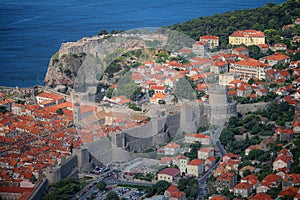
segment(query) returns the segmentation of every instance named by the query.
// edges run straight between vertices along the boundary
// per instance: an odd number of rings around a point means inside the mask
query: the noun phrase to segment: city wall
[[[254,112],[262,109],[266,109],[265,108],[268,104],[268,102],[258,102],[260,103],[246,104],[238,104],[237,107],[237,112],[241,113],[243,115],[249,112]]]

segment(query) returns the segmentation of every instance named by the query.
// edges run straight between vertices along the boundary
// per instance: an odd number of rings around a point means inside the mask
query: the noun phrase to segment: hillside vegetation
[[[300,29],[298,25],[290,30],[282,31],[282,27],[288,24],[292,24],[296,18],[300,17],[300,0],[289,0],[279,5],[273,3],[269,3],[264,6],[259,8],[251,9],[240,10],[232,12],[228,12],[221,14],[216,14],[212,16],[202,17],[196,18],[186,22],[173,25],[169,27],[170,29],[185,33],[197,41],[201,35],[215,35],[220,37],[220,44],[221,48],[225,48],[228,43],[228,36],[237,30],[253,29],[257,30],[264,31],[267,37],[267,43],[278,42],[277,40],[281,38],[277,36],[286,36],[289,38],[300,33]]]

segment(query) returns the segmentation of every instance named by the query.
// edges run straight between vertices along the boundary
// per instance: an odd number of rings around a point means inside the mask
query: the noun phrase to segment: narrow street
[[[223,156],[227,153],[223,146],[221,144],[219,140],[220,135],[224,127],[220,127],[220,128],[209,130],[211,137],[213,143],[215,147],[219,152],[220,156],[220,160],[207,171],[203,176],[198,179],[199,185],[199,191],[198,200],[204,200],[204,196],[206,195],[206,183],[207,179],[218,166]]]

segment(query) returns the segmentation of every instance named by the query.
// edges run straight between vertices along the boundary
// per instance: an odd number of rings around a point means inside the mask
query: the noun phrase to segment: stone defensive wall
[[[77,155],[73,155],[69,157],[64,161],[63,161],[61,165],[56,166],[47,168],[45,174],[50,184],[53,183],[60,181],[60,180],[69,176],[73,176],[74,178],[78,178],[78,164]]]
[[[237,112],[241,113],[243,115],[249,112],[253,112],[263,109],[265,109],[268,105],[270,103],[266,102],[257,102],[259,103],[245,104],[238,104],[237,107]]]
[[[141,152],[150,147],[166,143],[176,136],[176,134],[184,132],[191,133],[195,133],[200,126],[206,126],[210,123],[205,113],[204,115],[204,109],[202,104],[192,102],[188,102],[180,106],[176,112],[170,112],[163,116],[152,119],[146,124],[141,126],[112,133],[109,134],[110,137],[102,138],[87,145],[88,151],[97,159],[104,164],[107,164],[111,162],[121,162],[130,159],[130,152]]]

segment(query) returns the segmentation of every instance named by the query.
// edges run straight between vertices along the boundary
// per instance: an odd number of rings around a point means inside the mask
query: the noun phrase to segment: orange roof
[[[223,196],[219,195],[215,195],[214,197],[210,198],[210,200],[227,200],[227,198]]]
[[[237,93],[237,91],[235,90],[229,90],[227,93],[228,96],[236,95]]]
[[[259,193],[251,197],[249,197],[249,200],[273,200],[269,194],[263,193]]]
[[[276,162],[280,160],[286,163],[289,163],[292,159],[292,157],[291,156],[281,155],[282,156],[278,156],[275,160],[274,162]]]
[[[178,199],[184,196],[186,194],[184,192],[178,191],[176,192],[174,192],[169,195],[171,196],[169,197]]]
[[[235,79],[230,82],[229,83],[229,84],[233,84],[242,83],[244,81],[237,79]]]
[[[166,192],[170,192],[170,193],[179,191],[179,190],[176,186],[172,184],[172,185],[169,186],[166,190]]]
[[[253,186],[251,184],[244,182],[242,182],[238,184],[235,186],[235,188],[240,189],[246,189],[247,190],[251,188]]]
[[[248,51],[248,48],[247,48],[243,46],[239,46],[239,47],[232,49],[235,51],[241,52],[242,51]]]
[[[219,62],[214,62],[217,67],[221,67],[227,64],[226,62],[221,61]]]
[[[171,143],[169,143],[164,147],[169,148],[177,148],[181,146],[173,142]]]
[[[206,158],[211,162],[214,162],[216,160],[215,157],[211,156],[213,157]]]
[[[35,189],[33,188],[18,187],[8,186],[1,186],[0,188],[0,192],[16,193],[32,192]]]
[[[210,138],[210,136],[202,134],[196,133],[198,134],[185,134],[185,136],[190,137],[201,138],[205,139],[203,138],[208,138],[206,139]]]
[[[202,164],[203,162],[204,161],[199,159],[195,159],[191,161],[187,164],[190,165],[196,165],[197,166]]]
[[[259,31],[255,30],[240,30],[236,31],[229,36],[231,37],[265,37],[264,32]]]
[[[227,173],[221,174],[220,177],[219,175],[217,179],[220,180],[231,180],[235,175],[236,174],[229,172],[225,172]]]
[[[281,177],[275,174],[270,174],[266,176],[263,180],[263,182],[276,182],[280,180],[281,178]]]
[[[284,190],[279,193],[279,196],[291,196],[292,197],[296,195],[299,189],[300,188],[295,187],[291,187],[289,188],[288,188]]]
[[[199,45],[203,46],[207,44],[205,42],[197,41],[193,44],[195,45]]]
[[[276,52],[276,53],[265,57],[264,59],[267,60],[273,60],[277,61],[284,60],[290,58],[290,57],[280,53]]]
[[[261,48],[269,48],[268,44],[259,44],[258,46]]]
[[[217,36],[207,35],[203,35],[205,36],[201,36],[199,40],[219,40],[219,37]]]
[[[235,63],[237,65],[247,66],[254,67],[267,67],[270,65],[261,62],[257,60],[251,58],[247,58],[247,59],[242,60]]]
[[[55,94],[52,94],[47,92],[43,92],[39,94],[36,96],[38,97],[48,98],[54,100],[59,100],[65,98],[63,96]]]
[[[161,86],[153,85],[150,87],[150,90],[165,90],[165,86]]]

